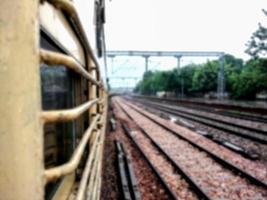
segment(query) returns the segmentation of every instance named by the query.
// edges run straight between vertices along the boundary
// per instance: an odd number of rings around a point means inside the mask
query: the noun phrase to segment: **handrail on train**
[[[72,109],[63,110],[47,111],[43,111],[41,114],[41,116],[45,123],[52,122],[56,122],[69,121],[78,118],[81,114],[87,110],[95,104],[99,102],[99,98],[92,100],[85,103]]]
[[[93,105],[98,104],[99,108],[95,112],[89,127],[83,135],[81,140],[78,146],[75,150],[70,160],[65,164],[45,170],[44,176],[45,178],[45,184],[75,171],[79,164],[82,156],[85,151],[85,148],[90,140],[90,151],[86,163],[76,198],[79,200],[84,198],[86,191],[90,198],[99,198],[100,194],[101,176],[101,166],[103,153],[104,135],[107,110],[107,106],[106,97],[102,80],[99,80],[100,68],[98,63],[91,48],[78,16],[77,12],[72,2],[65,0],[45,0],[55,7],[66,13],[72,19],[71,22],[74,23],[76,31],[80,37],[81,44],[86,52],[85,58],[87,61],[87,67],[88,71],[70,56],[45,50],[44,49],[40,50],[40,61],[52,65],[63,65],[79,74],[97,86],[95,91],[97,96],[88,98],[91,100],[75,108],[66,110],[42,111],[41,116],[44,123],[52,122],[67,121],[78,118],[81,114],[92,107]],[[96,74],[91,75],[92,70],[96,70]],[[93,84],[89,84],[89,87],[92,88]],[[94,62],[89,62],[90,58]],[[100,92],[96,92],[97,89]]]
[[[67,13],[72,19],[76,26],[83,41],[81,45],[83,45],[84,48],[93,60],[96,67],[97,72],[99,73],[100,69],[100,67],[98,63],[91,47],[89,43],[86,35],[82,25],[79,18],[78,14],[74,5],[71,1],[63,0],[45,0],[48,2],[54,6],[54,7],[59,9]],[[86,58],[87,60],[87,57]]]
[[[69,162],[66,163],[60,166],[54,167],[50,169],[45,170],[45,181],[46,183],[59,178],[72,172],[77,168],[81,158],[83,154],[87,143],[93,131],[97,129],[98,120],[100,119],[100,115],[96,115],[89,128],[87,129],[74,153],[73,154]],[[99,135],[99,131],[98,130],[97,135]]]
[[[64,55],[66,54],[58,53],[42,49],[40,52],[40,61],[45,63],[52,67],[56,65],[63,65],[73,70],[81,75],[89,81],[90,81],[96,85],[101,87],[101,83],[94,79],[81,65],[75,59],[70,56]]]
[[[106,123],[107,109],[107,95],[101,79],[99,65],[87,39],[73,2],[68,0],[44,0],[28,2],[27,0],[4,0],[1,4],[0,20],[6,23],[0,23],[1,44],[4,47],[0,54],[1,71],[0,76],[2,101],[0,105],[0,109],[3,116],[0,121],[2,134],[0,134],[0,144],[1,149],[0,170],[5,175],[1,179],[0,187],[1,199],[19,199],[23,200],[34,199],[44,199],[48,194],[44,194],[47,189],[45,184],[62,177],[62,181],[58,181],[52,193],[54,199],[66,199],[71,194],[75,178],[75,172],[78,167],[83,166],[83,158],[87,159],[89,164],[94,170],[89,170],[89,175],[83,178],[86,185],[80,188],[83,199],[90,185],[92,193],[88,196],[99,198],[100,192],[102,159],[104,135]],[[40,2],[50,4],[52,12],[56,9],[64,15],[59,14],[60,18],[56,19],[70,24],[62,24],[72,35],[77,37],[84,52],[85,67],[81,65],[70,56],[38,49],[40,44],[38,11]],[[71,92],[79,105],[71,109],[61,110],[42,110],[41,72],[40,61],[52,65],[63,65],[77,73],[81,78],[68,76],[74,83],[74,88]],[[85,120],[89,119],[89,128],[80,136],[80,131],[72,142],[76,145],[76,139],[80,139],[72,154],[70,159],[61,165],[45,169],[45,146],[44,142],[46,123],[72,120],[76,119],[88,110],[88,116],[79,119],[72,128],[81,131],[86,125]],[[16,57],[11,56],[10,52],[18,52]],[[60,129],[56,129],[55,136]],[[54,17],[50,22],[53,24]]]

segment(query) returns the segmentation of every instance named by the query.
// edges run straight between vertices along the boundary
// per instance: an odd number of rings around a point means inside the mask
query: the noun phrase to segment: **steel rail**
[[[186,173],[184,169],[177,164],[163,148],[161,148],[153,138],[149,136],[148,132],[144,130],[141,126],[137,124],[135,119],[132,117],[130,115],[121,105],[119,105],[121,108],[132,121],[134,121],[137,126],[145,136],[145,137],[149,139],[154,146],[158,149],[158,151],[162,153],[165,157],[175,168],[178,172],[180,172],[183,177],[194,189],[194,191],[201,199],[212,200],[212,198],[203,190],[201,188],[191,177],[191,176]],[[175,194],[175,199],[177,198]]]
[[[162,97],[148,96],[136,95],[132,95],[138,98],[153,99],[160,101],[165,101],[177,103],[184,103],[186,104],[201,105],[216,108],[221,108],[227,110],[235,110],[243,112],[254,113],[267,115],[267,109],[263,107],[259,107],[253,106],[255,107],[249,106],[235,105],[219,103],[217,102],[205,102],[197,100],[183,99],[168,98]]]
[[[200,116],[194,115],[193,113],[189,114],[184,113],[177,111],[171,110],[167,108],[163,108],[163,106],[161,106],[161,109],[158,104],[156,109],[165,112],[170,113],[173,115],[179,116],[208,126],[215,128],[219,130],[225,131],[230,134],[232,134],[258,142],[263,144],[267,144],[267,138],[260,138],[258,137],[263,137],[267,135],[263,135],[260,133],[258,133],[258,136],[254,135],[251,134],[253,133],[249,133],[252,135],[245,134],[247,133],[237,131],[225,126],[224,127],[224,122],[215,122],[218,124],[212,123],[212,119],[205,119],[205,117],[203,116],[204,119],[201,119]],[[143,101],[143,105],[144,104],[153,108],[153,107],[155,108],[155,104],[154,106],[149,103],[144,103]],[[234,125],[227,125],[230,126],[234,127]],[[210,120],[210,122],[206,121],[204,120]],[[215,121],[214,119],[213,121]],[[259,135],[260,134],[262,135]]]
[[[205,152],[215,160],[222,165],[228,168],[229,169],[234,171],[246,178],[253,183],[266,189],[267,189],[267,183],[266,183],[261,180],[260,180],[242,169],[226,160],[223,159],[214,153],[197,144],[193,142],[187,138],[183,136],[176,131],[173,130],[167,126],[161,123],[144,113],[140,111],[136,108],[133,106],[129,104],[126,104],[130,107],[136,111],[158,125],[174,135],[179,138],[187,142],[200,150]]]
[[[124,156],[125,166],[128,176],[129,185],[131,186],[132,195],[133,199],[137,200],[141,200],[141,195],[139,191],[137,180],[135,175],[132,163],[132,160],[130,156],[127,152],[122,142],[120,142],[122,153]]]
[[[267,123],[267,118],[262,116],[262,117],[251,114],[251,115],[243,113],[237,113],[225,110],[226,111],[222,110],[218,110],[216,111],[212,111],[212,112],[220,114],[225,116],[237,118],[245,120],[254,121],[254,122]]]
[[[208,112],[225,116],[245,120],[263,123],[267,123],[267,118],[266,118],[263,116],[260,117],[259,115],[251,113],[252,114],[246,113],[244,113],[240,112],[240,113],[229,110],[218,109],[214,108],[211,109],[210,107],[199,105],[197,105],[181,103],[179,104],[182,105],[184,107],[197,110]],[[175,105],[178,104],[174,102],[171,102]]]
[[[225,127],[223,122],[215,122],[218,124],[212,123],[212,120],[213,119],[206,119],[203,117],[204,119],[201,119],[200,116],[194,116],[194,114],[190,114],[193,116],[191,116],[188,114],[177,111],[173,111],[166,108],[161,108],[157,107],[158,110],[164,111],[168,113],[182,117],[205,125],[208,126],[221,130],[230,134],[232,134],[255,141],[263,144],[267,144],[267,139],[265,138],[261,138],[259,137],[264,137],[263,135],[259,135],[257,136],[254,134],[253,136],[250,132],[251,135],[238,131],[237,131],[226,126]],[[207,121],[204,120],[210,120],[211,122]],[[234,127],[233,124],[232,127]],[[266,135],[264,136],[266,137]]]
[[[73,23],[74,23],[78,30],[82,40],[81,44],[87,52],[91,57],[94,62],[96,69],[99,73],[100,69],[100,67],[94,54],[87,37],[82,24],[79,18],[78,14],[74,5],[71,1],[65,0],[45,0],[48,2],[54,6],[54,7],[63,11],[68,14],[71,18]]]
[[[167,109],[173,109],[175,111],[187,114],[197,116],[195,117],[200,117],[209,120],[214,121],[216,122],[225,124],[231,126],[237,127],[241,129],[244,129],[249,131],[254,132],[258,134],[267,135],[267,132],[263,130],[258,129],[251,127],[245,126],[231,122],[226,122],[228,121],[221,120],[207,116],[206,116],[202,114],[194,113],[186,111],[180,110],[179,108],[171,107],[167,105],[167,106],[161,103],[151,102],[148,103],[158,105]],[[145,101],[147,100],[142,100]],[[208,112],[210,111],[205,111]]]
[[[235,145],[236,147],[236,144],[228,145],[232,142],[225,140],[219,140],[215,138],[212,137],[214,136],[208,133],[198,133],[205,137],[209,140],[210,140],[220,145],[225,147],[226,148],[231,149],[229,150],[234,151],[239,154],[243,156],[244,157],[255,160],[256,159],[258,159],[259,155],[254,153],[250,153],[243,148],[244,147],[237,146],[237,148],[235,148],[231,145]],[[179,116],[167,111],[162,110],[157,107],[158,108],[153,108],[155,110],[159,110],[163,113],[168,114],[166,115],[170,115]],[[182,126],[183,126],[193,131],[198,132],[198,131],[195,127],[191,127],[184,124],[180,126]],[[152,106],[150,107],[152,108]],[[178,124],[180,125],[180,123]]]
[[[57,179],[63,176],[71,173],[77,168],[84,151],[90,137],[93,131],[94,129],[95,131],[99,118],[100,120],[100,115],[96,115],[98,116],[95,116],[92,122],[89,127],[84,134],[79,144],[75,150],[69,162],[66,163],[62,165],[49,169],[45,170],[44,175],[46,184],[47,183]],[[97,135],[99,135],[99,129],[97,132]]]
[[[161,183],[167,192],[169,197],[174,200],[178,200],[178,198],[168,185],[164,179],[160,174],[158,170],[157,170],[149,159],[144,152],[140,146],[132,136],[130,133],[130,131],[126,126],[125,124],[122,124],[123,129],[126,134],[130,139],[139,151],[144,158],[147,163],[151,169],[155,174],[158,179]],[[130,119],[131,119],[127,112],[126,114]]]
[[[122,190],[123,198],[125,200],[132,200],[131,192],[131,188],[130,184],[127,179],[127,173],[125,169],[124,155],[122,151],[122,149],[120,144],[121,143],[116,140],[115,143],[117,154],[117,165],[119,173],[121,189]]]
[[[52,122],[56,122],[69,121],[75,119],[80,116],[80,115],[91,107],[95,104],[99,102],[99,99],[95,99],[81,105],[71,109],[62,110],[48,111],[42,111],[41,116],[42,120],[43,118],[44,123]]]
[[[206,105],[191,104],[183,102],[179,103],[179,100],[176,101],[178,102],[174,102],[173,100],[168,101],[166,98],[162,99],[158,97],[151,98],[147,98],[133,95],[131,97],[139,99],[149,99],[155,102],[166,102],[166,101],[170,102],[174,105],[179,105],[187,108],[199,110],[208,112],[225,116],[230,117],[238,118],[240,119],[258,122],[263,123],[267,123],[267,118],[263,116],[260,116],[256,114],[250,113],[240,113],[234,112],[230,110],[224,110],[222,107],[221,109],[211,108],[214,110],[210,110],[212,109]],[[184,99],[183,101],[185,101]]]
[[[98,86],[101,86],[101,83],[94,79],[94,77],[87,72],[81,64],[76,61],[73,57],[60,53],[50,51],[42,49],[41,51],[40,49],[40,61],[43,62],[51,67],[54,67],[58,65],[63,65],[72,70],[78,73],[88,80],[89,81]]]

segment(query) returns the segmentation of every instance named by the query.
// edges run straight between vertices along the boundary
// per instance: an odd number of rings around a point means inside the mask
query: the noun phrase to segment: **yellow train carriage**
[[[32,1],[28,0],[1,0],[0,15],[0,89],[1,94],[0,103],[0,111],[2,115],[0,119],[0,199],[8,200],[51,199],[100,199],[102,153],[106,121],[107,97],[100,69],[103,59],[98,59],[102,55],[103,43],[104,2],[100,1],[64,0]]]

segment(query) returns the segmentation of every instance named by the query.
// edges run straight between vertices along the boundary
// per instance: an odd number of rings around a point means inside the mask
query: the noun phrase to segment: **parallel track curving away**
[[[117,103],[119,103],[121,108],[125,111],[130,118],[137,123],[136,119],[128,112],[136,112],[141,118],[141,116],[149,120],[151,124],[154,124],[167,132],[182,141],[187,143],[194,148],[201,152],[203,152],[209,156],[212,160],[222,167],[226,169],[235,174],[235,176],[245,180],[249,182],[246,184],[251,184],[262,189],[263,191],[267,189],[267,185],[264,181],[259,179],[252,174],[248,173],[248,172],[241,169],[237,166],[228,161],[223,159],[214,153],[209,151],[201,146],[189,140],[162,123],[160,123],[146,114],[145,112],[141,111],[131,104],[121,101]],[[158,143],[154,138],[150,136],[150,133],[138,124],[139,127],[142,132],[153,144],[163,154],[168,157],[168,160],[174,165],[178,168],[180,172],[187,181],[194,189],[194,190],[198,196],[204,199],[214,199],[213,196],[206,192],[207,191],[199,182],[195,181],[195,177],[190,176],[183,167],[179,166],[173,159],[171,155],[161,146]]]
[[[262,130],[257,129],[228,122],[213,118],[208,117],[203,115],[196,114],[191,112],[187,112],[173,108],[171,108],[168,106],[162,104],[149,102],[147,101],[137,101],[140,102],[140,103],[155,109],[174,115],[194,121],[202,124],[208,126],[212,127],[216,129],[228,132],[228,133],[243,137],[254,141],[263,144],[267,144],[267,132]]]

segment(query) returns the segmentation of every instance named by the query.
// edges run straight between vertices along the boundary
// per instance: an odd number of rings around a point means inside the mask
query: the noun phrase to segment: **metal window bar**
[[[95,188],[96,185],[95,184],[96,181],[94,180],[98,180],[95,178],[98,176],[97,171],[98,166],[99,162],[99,160],[97,158],[99,157],[100,149],[100,145],[98,142],[98,146],[95,159],[94,160],[94,164],[90,174],[87,190],[87,197],[86,197],[88,200],[92,198],[91,197]],[[76,200],[78,200],[77,198]]]
[[[91,98],[91,100],[73,109],[52,111],[43,111],[41,115],[42,119],[46,123],[50,122],[67,121],[75,119],[81,115],[84,112],[92,107],[93,105],[98,104],[98,108],[90,124],[90,126],[84,134],[78,146],[75,150],[69,162],[66,163],[60,166],[45,170],[45,181],[46,183],[59,178],[68,174],[73,173],[78,166],[90,137],[94,139],[90,148],[90,150],[78,192],[77,199],[83,199],[86,191],[94,198],[100,199],[101,175],[103,151],[105,126],[105,122],[107,115],[107,109],[106,94],[103,86],[103,82],[100,78],[99,73],[100,68],[87,39],[87,38],[74,6],[72,2],[64,0],[46,0],[55,7],[61,10],[71,18],[71,22],[74,23],[74,27],[80,37],[79,39],[86,52],[86,58],[90,66],[88,67],[89,73],[77,62],[71,57],[63,54],[51,52],[46,50],[40,50],[40,57],[41,61],[47,64],[60,65],[64,65],[70,69],[81,75],[89,81],[89,88],[91,89],[89,99]],[[94,132],[96,130],[96,137],[91,137]],[[91,92],[96,93],[97,99],[93,94],[91,97]],[[94,86],[91,83],[97,86],[93,90]],[[97,72],[92,73],[92,69]],[[93,194],[92,194],[88,191],[93,191]],[[89,169],[94,168],[94,171]],[[92,114],[91,111],[88,112]]]
[[[91,153],[87,161],[84,172],[83,171],[82,179],[81,179],[78,191],[76,198],[76,200],[82,200],[84,197],[85,192],[86,188],[89,175],[92,173],[91,170],[93,164],[93,160],[95,156],[96,158],[97,153],[95,153],[98,151],[94,151],[98,145],[98,144],[99,143],[95,142],[92,147],[92,151],[96,152],[94,153],[95,154]]]
[[[64,110],[48,111],[43,111],[41,115],[41,116],[45,123],[52,122],[56,122],[69,121],[78,118],[81,114],[87,110],[95,104],[100,102],[100,100],[99,99],[96,99],[89,101],[75,108],[71,109]]]
[[[76,197],[76,200],[80,200],[84,199],[87,183],[90,176],[90,178],[88,185],[88,190],[94,186],[97,194],[99,190],[100,191],[99,187],[99,183],[97,183],[101,177],[102,162],[103,152],[105,125],[104,121],[105,123],[106,112],[103,113],[105,113],[102,117],[102,123],[99,124],[103,124],[102,130],[101,131],[97,138],[95,138],[92,148],[92,155],[91,153],[86,164],[86,166],[82,176]],[[94,174],[96,180],[94,184],[94,182],[91,178]],[[96,168],[97,165],[97,171],[95,172],[94,168],[93,170],[93,164]],[[95,148],[97,148],[96,152]]]
[[[90,126],[85,133],[82,138],[72,157],[69,162],[66,163],[60,166],[45,170],[45,179],[46,183],[57,179],[74,171],[77,167],[79,163],[89,139],[93,131],[93,130],[97,129],[97,125],[99,118],[100,120],[100,115],[97,115],[93,120]]]
[[[97,196],[98,186],[100,180],[99,180],[101,176],[102,162],[103,151],[104,137],[104,133],[101,134],[100,140],[98,144],[98,153],[96,157],[94,168],[92,169],[88,184],[87,191],[87,193],[86,198],[89,200],[93,200],[97,199],[94,197]],[[76,200],[82,200],[83,198],[83,197],[80,199],[77,198]],[[105,130],[104,128],[103,131]]]
[[[100,176],[99,181],[97,187],[96,195],[96,199],[100,199],[101,195],[101,189],[102,179]],[[101,173],[100,174],[101,176]]]
[[[101,83],[100,83],[96,80],[84,69],[82,65],[75,60],[75,59],[70,56],[65,55],[61,53],[58,53],[42,49],[41,51],[40,49],[40,61],[44,62],[44,63],[49,65],[53,67],[53,65],[63,65],[72,70],[73,70],[81,75],[85,78],[93,83],[98,86],[101,86]]]
[[[97,173],[96,177],[99,178],[95,181],[98,183],[95,184],[95,188],[92,199],[95,200],[95,199],[99,199],[100,198],[96,198],[100,195],[100,189],[101,185],[99,185],[101,182],[101,178],[102,166],[103,152],[104,138],[103,136],[102,142],[100,144],[100,154],[101,152],[98,165],[98,167],[96,175]]]
[[[89,168],[87,165],[83,174],[82,179],[79,186],[77,194],[75,199],[78,200],[89,199],[88,197],[88,191],[95,191],[98,186],[99,179],[101,178],[99,173],[97,169],[101,168],[102,170],[102,156],[103,152],[102,150],[103,138],[105,128],[100,131],[100,133],[97,138],[96,137],[91,151],[92,156],[91,165]],[[92,149],[94,148],[95,146],[95,149]],[[86,195],[87,193],[87,196],[84,195]]]

